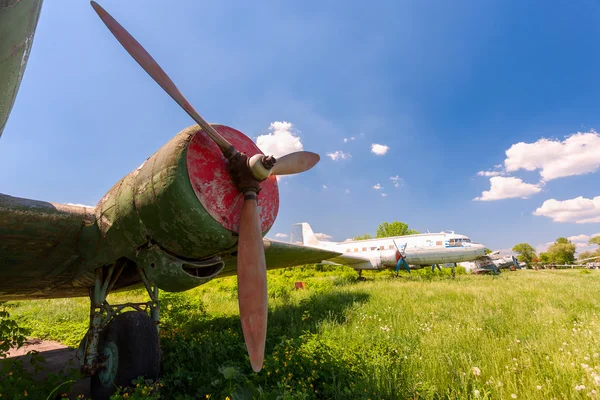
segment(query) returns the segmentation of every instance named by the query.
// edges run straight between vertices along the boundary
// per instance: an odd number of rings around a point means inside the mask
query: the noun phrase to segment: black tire
[[[118,386],[130,386],[132,381],[140,376],[150,379],[158,379],[160,372],[160,347],[157,329],[155,324],[145,312],[134,311],[117,315],[106,327],[102,333],[99,348],[99,354],[103,355],[105,351],[117,356],[111,357],[114,373],[110,373],[104,368],[91,377],[91,392],[93,400],[107,400],[116,390]],[[113,365],[116,359],[117,366]]]

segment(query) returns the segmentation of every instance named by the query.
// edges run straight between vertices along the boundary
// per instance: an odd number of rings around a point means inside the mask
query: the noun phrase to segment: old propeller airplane
[[[127,385],[138,375],[155,378],[159,375],[160,353],[157,328],[160,308],[158,290],[183,291],[203,284],[216,277],[237,275],[240,317],[244,338],[253,370],[259,372],[263,364],[267,322],[267,269],[286,267],[321,261],[339,253],[264,239],[278,213],[279,195],[276,176],[308,171],[320,160],[317,154],[303,151],[289,154],[277,159],[264,155],[248,137],[231,127],[208,123],[199,115],[157,63],[133,37],[100,6],[92,0],[91,5],[107,27],[134,59],[190,116],[197,124],[182,130],[138,167],[115,184],[94,207],[58,204],[0,194],[0,300],[16,300],[89,296],[91,301],[89,328],[81,343],[82,373],[91,376],[92,396],[97,399],[108,398],[117,385]],[[0,81],[0,135],[8,118],[26,66],[42,4],[41,0],[9,1],[0,3]],[[111,292],[145,286],[151,300],[138,304],[108,304],[107,295]],[[128,306],[135,310],[123,312]]]
[[[452,232],[430,233],[383,238],[377,238],[362,240],[351,240],[343,242],[335,242],[319,241],[308,223],[295,224],[301,228],[302,245],[311,247],[338,252],[342,255],[329,258],[325,263],[341,264],[350,266],[362,273],[362,270],[376,270],[386,268],[400,268],[401,264],[417,267],[452,263],[453,269],[459,262],[475,260],[484,256],[485,248],[482,244],[472,242],[468,237]]]

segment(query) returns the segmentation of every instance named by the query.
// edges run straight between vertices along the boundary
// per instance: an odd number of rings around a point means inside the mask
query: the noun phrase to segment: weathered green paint
[[[0,277],[0,299],[10,298],[69,297],[81,292],[80,288],[93,285],[93,274],[82,274],[86,269],[86,261],[89,256],[89,249],[94,249],[99,240],[99,234],[92,208],[63,205],[46,202],[23,199],[0,194]]]
[[[208,214],[199,202],[191,186],[187,173],[185,158],[187,146],[196,129],[194,126],[182,131],[148,159],[139,167],[116,184],[103,198],[96,207],[96,214],[101,235],[101,240],[96,262],[104,264],[120,257],[135,259],[137,249],[150,241],[157,244],[167,252],[183,259],[202,259],[211,257],[226,249],[235,248],[238,239],[232,232],[224,228]]]
[[[42,5],[42,0],[0,0],[0,137],[2,134],[16,97],[27,63]]]
[[[143,265],[143,269],[149,281],[152,282],[165,291],[175,292],[188,290],[208,282],[217,276],[224,266],[223,262],[217,259],[210,262],[200,262],[196,263],[179,259],[165,252],[156,245],[151,244],[139,251],[137,259],[139,265]],[[190,269],[195,268],[201,271],[201,276],[194,276],[184,270],[185,266]]]

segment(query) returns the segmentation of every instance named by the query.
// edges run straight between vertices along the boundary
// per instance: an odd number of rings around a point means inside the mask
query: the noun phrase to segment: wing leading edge
[[[314,263],[320,263],[324,260],[332,259],[341,255],[341,253],[307,246],[299,245],[263,238],[265,253],[267,270],[291,267]],[[219,277],[236,275],[236,262],[237,258],[233,257],[225,261],[225,266]]]

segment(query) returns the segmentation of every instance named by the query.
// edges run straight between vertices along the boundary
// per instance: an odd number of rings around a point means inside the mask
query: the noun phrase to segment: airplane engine
[[[380,260],[380,265],[383,267],[396,267],[398,259],[400,258],[400,252],[396,249],[390,249],[381,251],[379,256]]]
[[[193,281],[195,287],[218,273],[222,267],[217,255],[229,250],[233,252],[237,244],[244,195],[234,186],[228,168],[228,163],[217,146],[196,124],[181,131],[140,166],[113,186],[96,206],[96,215],[101,237],[99,254],[106,258],[105,262],[111,262],[121,257],[137,260],[139,265],[147,268],[149,263],[155,266],[147,271],[163,271],[152,275],[155,282],[161,287],[160,281],[173,281],[168,275],[186,273],[180,276],[192,279],[189,284],[176,285],[188,289]],[[263,237],[269,230],[276,219],[279,205],[279,196],[276,176],[271,176],[262,182],[258,198],[258,207]],[[221,125],[212,126],[239,150],[250,156],[261,152],[251,139],[235,129]],[[148,255],[148,246],[153,248],[152,255]]]

